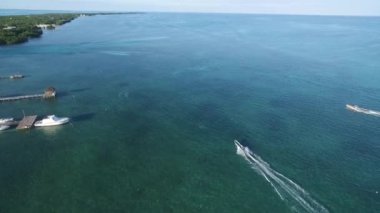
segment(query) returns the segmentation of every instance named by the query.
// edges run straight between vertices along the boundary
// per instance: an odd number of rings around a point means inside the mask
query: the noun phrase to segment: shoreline
[[[18,15],[0,16],[0,46],[8,46],[20,44],[28,42],[31,38],[39,38],[44,34],[43,30],[54,30],[55,28],[71,22],[72,21],[80,17],[86,16],[105,15],[116,15],[137,14],[134,12],[127,13],[52,13],[44,14],[22,15]]]

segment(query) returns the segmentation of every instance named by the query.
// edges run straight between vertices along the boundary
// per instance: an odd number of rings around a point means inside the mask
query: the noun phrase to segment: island
[[[50,30],[54,29],[58,26],[65,24],[81,16],[107,15],[126,14],[136,14],[136,12],[128,12],[124,13],[75,13],[53,14],[29,15],[2,16],[0,16],[0,46],[18,44],[26,42],[31,38],[39,38],[43,33],[44,29]]]

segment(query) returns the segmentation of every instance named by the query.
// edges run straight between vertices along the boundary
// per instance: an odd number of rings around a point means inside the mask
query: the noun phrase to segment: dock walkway
[[[0,97],[0,102],[13,101],[28,99],[44,98],[44,94],[35,94],[33,95],[26,95],[22,96],[6,97]]]
[[[32,127],[37,118],[37,115],[32,115],[34,116],[26,116],[21,120],[16,128],[17,129],[28,129]]]
[[[48,99],[55,98],[56,96],[56,91],[54,87],[48,87],[43,94],[37,94],[27,95],[7,97],[0,97],[0,102],[14,101],[30,99],[35,99],[39,98],[44,99]]]

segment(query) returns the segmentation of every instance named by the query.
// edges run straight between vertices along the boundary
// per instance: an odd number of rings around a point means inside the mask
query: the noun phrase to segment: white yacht
[[[38,127],[53,126],[62,125],[67,123],[71,120],[69,118],[65,117],[60,118],[54,115],[50,115],[45,118],[41,120],[36,122],[34,125],[34,126]]]
[[[0,124],[3,124],[14,121],[14,118],[0,118]]]
[[[0,131],[2,131],[10,128],[10,126],[6,125],[0,125]]]

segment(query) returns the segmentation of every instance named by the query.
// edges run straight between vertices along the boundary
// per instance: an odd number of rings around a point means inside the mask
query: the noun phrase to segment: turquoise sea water
[[[59,97],[54,101],[24,101],[0,104],[0,117],[22,117],[22,110],[27,114],[70,116],[73,122],[65,126],[19,132],[12,130],[0,133],[0,212],[290,212],[300,205],[291,195],[281,199],[269,182],[237,154],[233,140],[238,139],[272,168],[306,190],[310,197],[331,212],[380,212],[380,118],[346,111],[345,104],[352,103],[369,109],[380,110],[380,18],[370,17],[339,17],[197,14],[147,14],[82,17],[53,31],[46,31],[42,37],[21,45],[0,48],[0,75],[21,73],[28,77],[19,81],[0,80],[0,96],[18,94],[39,93],[49,86],[57,87]]]

